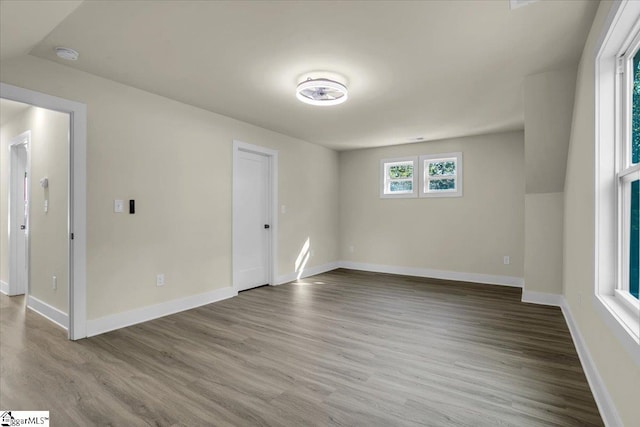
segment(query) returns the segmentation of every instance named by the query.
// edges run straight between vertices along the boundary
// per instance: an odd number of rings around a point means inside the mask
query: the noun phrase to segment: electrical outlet
[[[510,257],[508,256],[504,256],[503,261],[504,265],[509,265],[510,263]]]
[[[165,284],[165,278],[164,274],[157,274],[156,282],[156,286],[164,286]]]
[[[57,278],[54,274],[54,276],[52,276],[52,288],[53,290],[57,290]]]

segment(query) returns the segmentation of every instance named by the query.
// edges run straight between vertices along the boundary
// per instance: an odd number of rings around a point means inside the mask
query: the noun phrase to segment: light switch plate
[[[124,201],[122,200],[114,200],[114,213],[123,213],[124,209]]]

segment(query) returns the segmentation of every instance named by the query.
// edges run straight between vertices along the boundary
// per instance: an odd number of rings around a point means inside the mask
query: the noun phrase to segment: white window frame
[[[462,152],[452,152],[450,153],[443,153],[424,155],[420,156],[419,160],[420,164],[420,197],[461,197],[463,194],[463,165]],[[448,160],[454,160],[456,165],[455,169],[456,173],[453,175],[436,178],[435,179],[448,179],[453,178],[455,181],[455,190],[429,190],[429,181],[435,180],[429,177],[427,164],[436,161],[446,161]]]
[[[637,167],[629,167],[627,150],[623,149],[629,137],[629,119],[630,103],[628,81],[623,74],[630,71],[628,63],[619,59],[627,52],[632,52],[640,43],[636,35],[640,34],[640,2],[623,1],[613,5],[596,46],[595,68],[595,201],[594,306],[638,365],[640,365],[640,304],[625,288],[625,252],[624,248],[625,232],[625,200],[624,189],[638,171]]]
[[[406,157],[387,159],[382,159],[380,162],[380,198],[416,198],[418,193],[418,181],[419,169],[417,163],[419,159],[415,156],[410,157]],[[404,181],[409,179],[395,180],[389,179],[387,171],[389,167],[399,164],[407,164],[411,162],[413,166],[412,187],[412,192],[390,192],[390,183],[396,181]]]
[[[633,181],[640,179],[640,164],[633,165],[630,152],[632,135],[631,130],[632,117],[633,69],[633,59],[640,49],[640,30],[627,48],[618,55],[617,66],[616,98],[618,99],[616,115],[616,123],[618,130],[616,141],[616,175],[617,179],[618,221],[620,225],[617,244],[618,262],[618,268],[615,293],[627,304],[633,302],[631,309],[639,302],[630,294],[629,285],[629,268],[630,214],[630,188]]]

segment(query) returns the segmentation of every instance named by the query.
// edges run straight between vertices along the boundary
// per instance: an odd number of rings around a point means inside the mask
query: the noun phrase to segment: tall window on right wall
[[[618,180],[619,214],[619,222],[621,226],[620,244],[619,251],[622,259],[619,284],[620,291],[631,294],[635,299],[639,299],[640,271],[640,217],[639,213],[640,203],[640,56],[640,34],[638,34],[625,54],[618,58],[618,65],[623,67],[620,93],[622,106],[619,119],[623,130],[619,143],[619,165],[617,173]]]
[[[604,25],[603,32],[596,45],[595,66],[595,187],[594,296],[594,307],[640,366],[640,301],[639,297],[640,273],[640,95],[640,2],[623,0],[613,3]]]

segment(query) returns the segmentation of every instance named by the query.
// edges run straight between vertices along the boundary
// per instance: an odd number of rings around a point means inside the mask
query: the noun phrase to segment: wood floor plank
[[[52,426],[112,425],[117,426],[303,426],[603,426],[561,311],[557,308],[520,303],[521,289],[339,269],[281,286],[265,287],[241,293],[238,297],[76,342],[67,341],[64,331],[24,307],[24,298],[0,296],[0,408],[19,410],[51,410]]]

